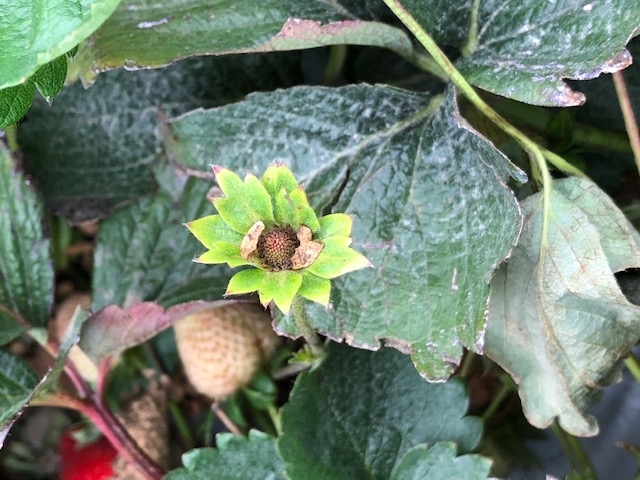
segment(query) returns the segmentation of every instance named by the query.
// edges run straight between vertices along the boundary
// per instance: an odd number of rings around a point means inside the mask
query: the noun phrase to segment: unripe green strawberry
[[[216,400],[221,400],[249,382],[260,367],[274,352],[278,344],[279,338],[271,328],[270,317],[261,306],[249,303],[232,303],[223,306],[209,309],[186,317],[176,322],[174,327],[178,349],[187,377],[193,386],[201,393]]]

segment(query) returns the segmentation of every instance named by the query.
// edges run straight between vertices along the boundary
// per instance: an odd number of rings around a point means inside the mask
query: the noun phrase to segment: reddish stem
[[[73,362],[69,361],[65,366],[65,371],[82,397],[82,404],[81,411],[91,419],[97,427],[105,436],[120,455],[128,461],[136,466],[141,473],[149,480],[161,480],[164,474],[163,470],[142,450],[123,425],[98,394],[94,392],[78,371]]]

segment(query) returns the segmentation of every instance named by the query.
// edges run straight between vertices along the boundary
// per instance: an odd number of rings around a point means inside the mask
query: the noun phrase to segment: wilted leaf
[[[501,267],[492,280],[485,350],[487,354],[511,373],[518,384],[524,412],[530,423],[539,428],[545,428],[557,417],[562,428],[573,435],[586,436],[595,435],[598,429],[595,419],[584,412],[601,388],[617,378],[617,365],[640,337],[640,309],[627,301],[618,286],[613,272],[640,265],[640,237],[609,198],[591,182],[575,178],[554,181],[552,193],[546,240],[542,238],[544,218],[540,193],[522,201],[525,224],[519,244],[506,264]]]
[[[452,479],[481,480],[487,478],[491,465],[491,461],[479,455],[473,454],[456,457],[456,444],[448,442],[439,442],[429,448],[425,445],[418,445],[407,452],[394,470],[390,480],[448,480]]]
[[[74,0],[0,0],[0,7],[0,46],[0,89],[22,83],[34,73],[41,66],[71,50],[100,26],[119,4],[121,0],[85,0],[81,2]]]
[[[403,4],[427,31],[443,44],[467,50],[466,55],[457,61],[456,65],[469,81],[482,89],[528,103],[555,106],[574,106],[584,102],[584,95],[571,90],[561,79],[570,78],[583,80],[622,69],[631,63],[631,56],[623,49],[640,23],[640,3],[635,0],[567,0],[555,2],[489,0],[480,2],[475,35],[471,32],[471,9],[475,2],[447,2],[443,0],[427,5],[419,0],[401,0]]]
[[[240,97],[257,88],[273,88],[295,82],[299,77],[298,59],[278,55],[246,56],[240,59],[193,59],[159,71],[128,72],[123,70],[106,74],[87,91],[78,84],[63,89],[51,108],[42,98],[35,101],[26,121],[18,128],[19,140],[31,173],[36,179],[50,209],[77,222],[102,217],[117,205],[150,193],[155,185],[150,166],[162,155],[160,142],[155,133],[159,107],[170,116],[201,106],[211,106]]]
[[[284,469],[284,464],[276,452],[275,439],[259,431],[251,430],[246,438],[226,433],[218,434],[216,438],[217,448],[205,448],[192,450],[182,455],[184,467],[173,471],[163,478],[166,480],[209,480],[213,478],[217,480],[244,480],[248,479],[285,480]]]
[[[408,358],[395,350],[384,348],[377,352],[364,351],[337,344],[331,344],[326,359],[317,370],[298,378],[289,402],[282,409],[282,435],[278,442],[278,448],[286,463],[286,470],[290,478],[303,480],[390,478],[393,470],[401,464],[403,456],[414,446],[425,443],[431,444],[440,441],[456,442],[461,453],[467,452],[475,447],[481,436],[482,424],[479,418],[469,417],[463,418],[467,409],[467,398],[462,384],[454,381],[437,384],[426,383],[418,374]]]
[[[232,7],[226,2],[204,2],[200,0],[166,1],[161,6],[140,0],[128,0],[123,3],[109,20],[81,48],[75,61],[75,68],[85,80],[90,80],[98,72],[123,66],[132,69],[164,66],[176,60],[195,55],[214,55],[306,49],[339,44],[353,44],[385,47],[408,56],[412,49],[411,41],[402,30],[382,23],[368,21],[338,2],[288,2],[280,0],[264,0],[258,3],[251,0],[235,1]]]
[[[189,315],[214,307],[218,304],[222,305],[230,303],[224,300],[217,302],[195,301],[174,306],[166,310],[159,304],[152,302],[142,302],[126,308],[122,308],[116,305],[108,305],[90,317],[83,327],[79,345],[82,350],[96,363],[106,357],[114,355],[127,348],[143,343],[170,326],[176,321]]]
[[[215,152],[217,162],[237,172],[262,173],[275,159],[289,165],[304,188],[317,213],[345,212],[353,215],[353,248],[366,256],[375,267],[350,274],[335,281],[331,308],[309,307],[314,328],[331,338],[347,340],[351,345],[375,349],[383,339],[406,352],[411,352],[420,372],[434,379],[447,377],[460,359],[463,345],[478,351],[482,348],[483,317],[491,273],[508,253],[519,232],[520,218],[515,198],[504,182],[514,170],[497,150],[460,125],[452,94],[441,104],[443,99],[384,87],[353,86],[336,89],[303,87],[267,94],[253,94],[240,103],[213,110],[193,112],[171,123],[171,137],[166,140],[173,156],[191,167],[207,170],[211,152]],[[287,334],[297,334],[295,324],[286,316],[278,328]]]
[[[43,216],[41,203],[33,191],[30,182],[21,174],[15,171],[12,157],[0,141],[0,233],[0,299],[0,307],[20,315],[27,322],[35,326],[44,326],[48,320],[53,294],[53,270],[49,254],[49,241],[44,237],[42,229]]]

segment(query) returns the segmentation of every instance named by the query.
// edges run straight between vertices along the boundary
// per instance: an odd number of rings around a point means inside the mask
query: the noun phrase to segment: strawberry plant
[[[281,0],[217,2],[198,0],[0,0],[0,447],[1,478],[42,478],[48,442],[35,446],[32,423],[41,406],[66,425],[82,418],[102,434],[100,450],[113,459],[105,476],[153,480],[278,478],[299,479],[471,479],[515,475],[521,463],[541,475],[572,478],[634,478],[640,437],[599,436],[612,420],[592,413],[604,393],[639,394],[640,368],[633,351],[640,338],[640,180],[640,133],[634,116],[640,109],[640,67],[631,63],[640,52],[640,3],[631,0],[483,1],[354,0],[290,2]],[[531,465],[530,451],[539,435],[558,438],[568,462],[563,466]],[[592,436],[620,470],[613,473],[588,458],[580,439]],[[70,478],[69,439],[62,432],[61,478]],[[628,390],[614,390],[623,373]]]

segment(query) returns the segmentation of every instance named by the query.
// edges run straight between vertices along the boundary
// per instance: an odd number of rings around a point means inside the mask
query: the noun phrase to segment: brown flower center
[[[283,270],[292,268],[292,258],[300,243],[295,231],[290,228],[275,227],[267,232],[263,232],[260,236],[257,243],[257,253],[265,267],[269,268],[275,271]]]

